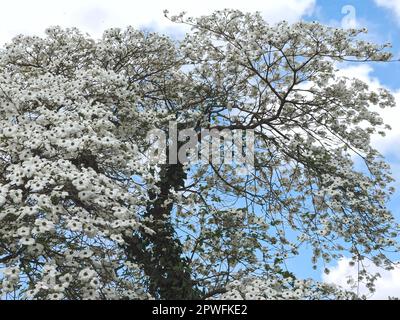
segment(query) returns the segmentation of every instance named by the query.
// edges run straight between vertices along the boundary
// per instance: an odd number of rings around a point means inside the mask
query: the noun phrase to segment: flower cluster
[[[240,280],[234,280],[226,286],[226,292],[216,295],[213,299],[227,300],[225,299],[234,300],[326,300],[330,299],[341,300],[348,300],[360,298],[353,293],[332,285],[317,282],[311,279],[303,280],[295,279],[290,277],[286,278],[272,276],[268,276],[264,278],[247,278]]]

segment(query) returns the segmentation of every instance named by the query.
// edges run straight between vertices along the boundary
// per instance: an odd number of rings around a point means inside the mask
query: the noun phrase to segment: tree
[[[0,53],[0,264],[5,268],[0,276],[3,299],[128,299],[283,298],[355,298],[352,294],[328,285],[298,279],[284,267],[286,259],[298,255],[305,244],[312,248],[314,265],[321,261],[326,264],[348,253],[360,267],[360,279],[371,283],[374,277],[362,269],[365,259],[390,269],[393,265],[384,252],[399,248],[395,240],[399,229],[385,204],[392,191],[389,167],[369,142],[373,133],[384,134],[385,126],[375,108],[394,107],[394,99],[387,90],[371,91],[361,80],[340,78],[335,71],[339,62],[389,61],[392,56],[382,47],[359,39],[364,30],[339,30],[316,23],[299,22],[291,25],[285,22],[270,27],[258,14],[246,14],[230,9],[199,18],[171,17],[173,21],[190,25],[193,30],[180,42],[159,34],[134,30],[108,29],[100,40],[94,40],[75,29],[48,28],[46,37],[18,36]],[[171,122],[177,122],[177,130],[193,129],[199,142],[201,130],[254,130],[254,164],[212,162],[154,162],[147,156],[152,144],[146,133],[156,129],[167,134],[167,156],[174,156],[185,140],[173,142],[169,130]]]

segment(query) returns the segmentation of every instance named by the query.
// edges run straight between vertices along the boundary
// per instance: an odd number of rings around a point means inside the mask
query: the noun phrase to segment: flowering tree
[[[300,22],[290,25],[284,22],[271,27],[259,16],[226,9],[201,18],[170,17],[174,21],[192,26],[192,30],[182,41],[174,41],[166,36],[134,30],[108,29],[100,40],[94,40],[74,29],[48,28],[45,37],[18,36],[0,52],[0,259],[0,294],[6,299],[183,299],[230,298],[291,299],[354,298],[352,294],[334,287],[296,278],[284,267],[286,259],[298,255],[303,245],[311,246],[313,253],[312,264],[327,264],[347,253],[360,265],[360,279],[371,284],[374,277],[363,269],[366,259],[389,269],[392,265],[384,251],[396,249],[397,226],[385,204],[391,192],[388,166],[370,144],[371,134],[384,134],[385,125],[374,107],[393,107],[394,99],[386,90],[372,91],[362,81],[338,77],[334,70],[339,62],[387,61],[392,57],[384,48],[358,39],[363,30],[340,30],[313,23]],[[178,129],[253,130],[255,137],[253,166],[212,161],[153,163],[147,153],[151,145],[146,132],[156,129],[168,134],[170,121],[176,121]],[[168,139],[167,155],[178,151]]]

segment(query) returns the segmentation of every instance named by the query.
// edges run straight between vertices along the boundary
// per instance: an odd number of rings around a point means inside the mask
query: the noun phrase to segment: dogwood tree
[[[193,28],[180,42],[156,33],[138,31],[132,28],[107,30],[101,39],[94,40],[75,29],[48,28],[45,37],[19,36],[1,50],[0,62],[0,294],[7,299],[283,299],[355,298],[353,294],[329,285],[296,278],[285,266],[285,261],[300,254],[305,245],[313,251],[312,264],[327,266],[347,253],[360,267],[359,279],[371,286],[376,275],[369,275],[363,266],[367,260],[386,268],[393,267],[386,251],[397,250],[398,226],[385,204],[392,191],[389,167],[369,142],[373,134],[384,134],[386,127],[376,110],[394,106],[394,99],[387,90],[372,91],[361,80],[339,77],[335,71],[338,64],[389,60],[392,56],[383,47],[360,39],[365,30],[342,30],[308,22],[268,24],[257,14],[245,14],[231,9],[198,18],[186,18],[184,14],[168,18]],[[176,122],[177,130],[192,129],[199,134],[204,130],[254,130],[254,160],[251,164],[204,161],[176,161],[154,162],[147,154],[152,145],[147,133],[153,130],[165,131],[168,156],[175,156],[183,142],[171,141],[170,122]]]

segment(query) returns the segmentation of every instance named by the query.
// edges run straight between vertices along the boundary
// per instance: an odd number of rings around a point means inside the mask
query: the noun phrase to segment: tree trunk
[[[127,244],[125,251],[129,259],[134,262],[143,266],[145,274],[149,277],[149,291],[155,297],[161,299],[199,299],[201,296],[200,290],[196,289],[195,285],[191,277],[191,270],[188,261],[182,257],[182,251],[181,244],[176,236],[175,231],[171,223],[171,217],[173,204],[163,205],[168,198],[171,188],[177,190],[183,187],[186,176],[181,163],[177,164],[169,164],[163,165],[160,174],[161,178],[157,185],[161,189],[159,194],[150,193],[149,197],[151,201],[146,210],[145,217],[152,217],[153,222],[147,226],[156,232],[153,236],[142,230],[140,235],[134,235],[130,238],[125,239]]]

